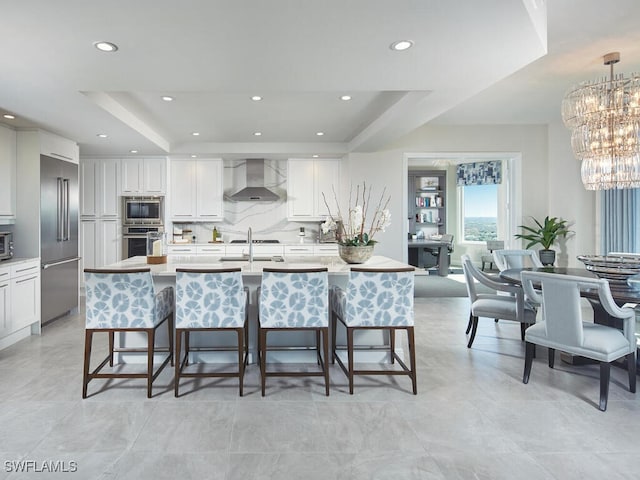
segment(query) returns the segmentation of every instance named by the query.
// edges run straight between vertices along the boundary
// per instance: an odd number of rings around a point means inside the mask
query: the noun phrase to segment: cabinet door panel
[[[166,189],[166,159],[144,159],[143,164],[143,191],[146,193],[157,194],[164,193]]]
[[[80,215],[84,217],[94,217],[98,215],[98,208],[96,200],[98,196],[99,187],[98,182],[98,160],[90,159],[82,159],[79,166],[80,186]]]
[[[196,217],[196,185],[195,181],[196,173],[196,162],[193,160],[171,160],[171,188],[170,192],[171,196],[171,205],[170,207],[171,217],[175,219],[190,219]]]
[[[335,203],[334,190],[337,196],[340,190],[340,161],[336,160],[315,160],[315,175],[316,180],[315,187],[316,189],[314,209],[314,215],[320,217],[325,217],[329,213],[325,204],[323,193],[330,208],[336,213],[337,206]]]
[[[223,165],[222,160],[207,160],[199,160],[196,165],[196,206],[197,216],[203,219],[219,220],[223,219]]]
[[[40,290],[39,273],[28,275],[11,280],[11,304],[12,308],[11,323],[11,330],[16,331],[39,320],[39,316],[38,307]]]
[[[116,160],[102,160],[99,167],[100,169],[100,197],[99,201],[100,209],[100,216],[105,217],[120,217],[120,200],[119,196],[120,180],[120,161]]]
[[[16,135],[15,131],[0,126],[0,172],[3,172],[0,176],[0,217],[8,217],[15,218],[16,204],[16,163],[17,159],[16,146]]]
[[[101,267],[112,264],[120,260],[122,248],[122,241],[120,233],[120,224],[118,220],[106,220],[99,223],[100,224],[101,246],[99,262]]]
[[[11,306],[10,285],[10,281],[0,282],[0,338],[11,333]]]
[[[314,175],[314,162],[311,160],[289,160],[288,165],[287,190],[287,197],[288,215],[292,218],[307,218],[311,219],[314,215],[314,200],[313,189],[309,183],[313,181]]]
[[[142,193],[142,159],[127,158],[122,160],[122,193]]]

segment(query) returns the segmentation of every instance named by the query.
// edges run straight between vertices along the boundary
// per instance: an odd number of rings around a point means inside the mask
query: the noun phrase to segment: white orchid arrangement
[[[321,227],[324,234],[335,229],[338,243],[345,246],[361,246],[372,245],[377,242],[372,238],[379,230],[384,232],[391,223],[390,219],[391,215],[387,207],[390,201],[390,196],[386,195],[386,187],[382,193],[372,216],[370,217],[369,207],[371,203],[371,187],[367,187],[365,181],[361,186],[357,184],[354,197],[353,185],[350,190],[349,199],[348,214],[345,221],[339,206],[335,189],[333,189],[334,200],[337,207],[337,214],[333,215],[323,191],[323,199],[329,213]],[[369,218],[371,219],[368,230],[366,225]]]

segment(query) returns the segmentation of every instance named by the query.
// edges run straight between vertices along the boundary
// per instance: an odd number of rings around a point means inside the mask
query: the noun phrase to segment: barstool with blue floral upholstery
[[[411,378],[413,393],[417,394],[414,329],[414,268],[380,269],[352,268],[349,275],[349,282],[346,292],[337,286],[333,286],[331,295],[332,315],[332,343],[333,361],[337,360],[340,366],[349,379],[349,393],[353,394],[354,375],[407,375]],[[389,350],[391,364],[397,361],[402,369],[388,370],[355,370],[354,365],[354,350],[361,349],[373,350],[375,346],[354,345],[354,330],[385,330],[389,331],[389,347],[381,347]],[[395,350],[395,330],[407,330],[410,368],[406,366]],[[346,327],[347,346],[336,346],[337,319]],[[348,357],[348,368],[338,356],[337,350],[346,348]]]
[[[122,270],[96,269],[85,269],[86,315],[84,364],[82,398],[87,398],[88,383],[95,378],[147,378],[147,397],[151,398],[153,381],[169,362],[173,362],[173,321],[174,291],[172,287],[166,287],[156,294],[154,290],[153,280],[149,268]],[[147,373],[98,373],[108,364],[113,367],[113,352],[140,352],[140,348],[114,348],[114,333],[143,332],[147,334],[147,348],[143,351],[147,352]],[[107,332],[109,337],[109,355],[91,372],[90,367],[93,336],[95,332]],[[168,328],[168,347],[155,348],[155,336],[157,328],[166,320]],[[159,352],[167,352],[166,358],[154,373],[154,355]]]
[[[265,396],[266,376],[324,376],[325,384],[325,394],[329,396],[329,372],[327,362],[329,352],[328,329],[329,318],[328,277],[327,268],[287,269],[264,268],[259,295],[259,329],[258,350],[260,363],[262,396]],[[269,347],[267,340],[267,333],[275,331],[316,331],[316,342],[317,362],[320,366],[320,371],[266,371],[267,350],[286,349],[286,347]],[[323,346],[321,354],[321,334]]]
[[[248,357],[248,289],[243,286],[241,268],[219,269],[187,269],[177,268],[176,273],[176,353],[174,394],[179,397],[179,383],[181,377],[237,377],[239,381],[239,395],[243,396],[243,383],[245,367]],[[206,331],[236,331],[237,337],[238,369],[233,372],[185,372],[184,368],[188,365],[190,350],[190,333]],[[227,347],[198,347],[197,352],[231,350]],[[185,350],[182,358],[182,339],[183,335]]]

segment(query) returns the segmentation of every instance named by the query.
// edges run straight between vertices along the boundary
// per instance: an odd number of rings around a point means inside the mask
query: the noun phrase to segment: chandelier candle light
[[[562,115],[565,125],[572,130],[571,144],[576,158],[582,161],[581,170],[582,182],[587,190],[627,189],[640,187],[640,75],[634,73],[627,79],[621,74],[614,76],[613,65],[621,59],[618,51],[604,55],[604,64],[610,66],[610,78],[589,82],[584,82],[572,88],[565,96],[562,103]]]

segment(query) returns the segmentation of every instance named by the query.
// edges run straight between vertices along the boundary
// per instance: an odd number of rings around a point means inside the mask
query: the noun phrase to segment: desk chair
[[[156,294],[149,268],[124,270],[94,269],[85,269],[86,311],[85,341],[82,398],[87,398],[88,383],[95,378],[147,378],[147,397],[151,399],[153,382],[169,361],[173,366],[173,327],[174,291],[172,287],[166,287]],[[145,351],[147,355],[147,373],[100,373],[107,363],[113,367],[113,352],[133,352]],[[98,332],[108,333],[109,341],[109,354],[94,370],[90,371],[93,334]],[[142,332],[147,334],[147,348],[142,350],[138,348],[114,348],[114,333]],[[166,321],[168,329],[168,348],[159,348],[155,346],[155,336],[157,328]],[[154,356],[156,352],[167,352],[166,357],[154,373]]]
[[[493,270],[494,260],[493,254],[494,250],[504,250],[504,241],[500,240],[489,240],[486,242],[486,246],[488,253],[486,253],[481,256],[481,260],[482,264],[481,269],[483,272],[485,269],[485,264],[488,263],[489,265],[489,270]]]
[[[500,281],[495,277],[490,277],[473,265],[470,256],[462,255],[462,262],[470,304],[470,315],[466,333],[472,332],[466,347],[471,347],[475,338],[479,317],[485,317],[521,322],[521,339],[524,340],[525,330],[528,326],[534,324],[536,319],[536,310],[529,302],[525,301],[523,290],[520,286]],[[476,281],[496,291],[496,294],[478,294],[475,285]],[[499,295],[498,292],[506,292],[511,295]]]
[[[443,234],[440,241],[447,244],[447,264],[450,265],[450,256],[454,249],[453,240],[454,242],[454,234]],[[435,259],[435,265],[430,268],[439,269],[440,265],[439,266],[440,257],[439,259],[440,252],[440,248],[426,247],[425,251],[432,255]]]
[[[237,377],[239,384],[239,395],[243,396],[243,383],[245,367],[248,357],[248,288],[243,286],[241,267],[214,270],[204,269],[176,269],[176,339],[174,393],[175,397],[179,396],[180,377]],[[237,339],[237,370],[230,372],[184,372],[191,351],[222,351],[231,349],[224,347],[208,347],[190,348],[190,334],[196,332],[215,332],[219,335],[224,331],[236,333]],[[184,336],[184,357],[182,357],[182,340]]]
[[[636,360],[635,313],[633,309],[628,307],[620,308],[614,302],[607,280],[539,272],[522,272],[523,287],[526,295],[542,305],[544,320],[528,328],[525,333],[526,349],[523,383],[528,384],[536,345],[547,347],[549,354],[548,366],[553,369],[555,349],[595,360],[600,362],[600,390],[599,409],[604,412],[607,407],[610,371],[610,363],[625,356],[628,371],[629,389],[634,394],[636,390]],[[582,321],[581,289],[592,289],[597,290],[600,303],[609,315],[622,321],[622,330],[608,326]],[[541,293],[534,289],[534,284],[541,289]]]
[[[266,376],[324,376],[325,392],[329,397],[329,372],[327,362],[329,351],[328,329],[329,317],[328,268],[321,268],[291,269],[264,268],[259,294],[258,319],[259,328],[258,349],[261,377],[261,393],[265,396]],[[290,348],[269,345],[267,334],[275,331],[310,331],[315,333],[317,362],[320,366],[320,371],[267,371],[267,353],[271,350],[285,350]],[[321,349],[321,335],[323,340]]]

